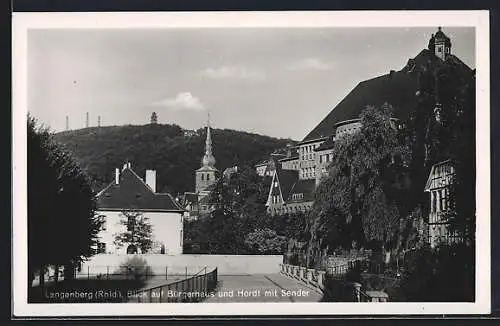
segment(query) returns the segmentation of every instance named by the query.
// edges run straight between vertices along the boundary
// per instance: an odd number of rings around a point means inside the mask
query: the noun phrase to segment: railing
[[[211,293],[215,290],[217,283],[217,268],[207,273],[205,268],[196,274],[188,278],[168,284],[147,289],[136,291],[127,295],[128,302],[162,303],[163,302],[199,302],[210,296]]]
[[[168,279],[178,280],[181,278],[186,278],[198,274],[200,270],[202,270],[207,266],[168,266],[170,265],[164,266],[155,265],[142,267],[138,268],[134,266],[89,265],[88,265],[75,272],[75,277],[79,279],[95,279],[106,280],[129,279],[134,279],[138,274],[141,279],[147,279],[170,280]]]
[[[349,269],[354,267],[360,261],[355,261],[332,267],[331,271],[320,271],[313,269],[309,269],[305,267],[285,264],[280,264],[280,272],[287,276],[298,280],[303,283],[311,286],[319,292],[323,294],[329,291],[327,288],[327,277],[335,279],[340,282],[345,290],[343,297],[345,301],[360,302],[388,302],[388,297],[386,293],[379,291],[369,291],[365,292],[361,289],[362,285],[356,282],[348,282],[343,279],[339,281],[338,277],[344,275]]]
[[[323,292],[325,285],[325,277],[326,271],[320,271],[313,269],[309,269],[305,267],[285,264],[280,264],[280,269],[281,273],[288,276],[296,279],[315,288],[320,292]]]

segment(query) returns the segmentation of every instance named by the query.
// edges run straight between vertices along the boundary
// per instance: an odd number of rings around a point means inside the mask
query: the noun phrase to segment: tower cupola
[[[202,159],[202,166],[214,167],[216,162],[215,158],[212,153],[212,145],[211,134],[210,121],[210,117],[208,114],[207,127],[207,134],[205,146],[205,153]]]
[[[446,60],[451,53],[451,41],[449,37],[443,32],[441,27],[438,27],[437,33],[432,35],[428,46],[429,50],[433,52],[437,57],[444,61]]]

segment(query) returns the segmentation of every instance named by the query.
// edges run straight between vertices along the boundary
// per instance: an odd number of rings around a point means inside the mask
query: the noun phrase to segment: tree
[[[329,168],[329,174],[319,185],[315,194],[315,203],[313,207],[313,218],[310,222],[311,230],[311,249],[325,249],[330,252],[339,246],[350,249],[354,243],[363,245],[369,242],[378,242],[383,250],[396,246],[394,240],[399,229],[399,219],[406,214],[408,208],[405,204],[406,188],[406,179],[405,162],[407,151],[399,136],[399,132],[395,121],[391,119],[391,107],[386,105],[381,108],[367,107],[360,116],[362,126],[359,132],[339,138],[334,145],[334,158]]]
[[[40,279],[42,288],[44,284],[44,272],[47,265],[54,265],[57,271],[61,265],[65,266],[66,277],[72,277],[75,265],[94,254],[102,222],[95,214],[96,208],[95,195],[91,187],[90,180],[69,152],[53,139],[53,135],[48,128],[37,125],[37,120],[28,114],[27,125],[27,131],[28,215],[28,284],[32,284],[35,271],[39,271],[41,275]]]
[[[151,114],[150,123],[153,124],[157,124],[157,120],[158,118],[156,112],[154,112]]]
[[[249,248],[251,253],[258,254],[283,254],[287,243],[287,237],[278,235],[275,231],[268,228],[264,229],[258,229],[246,235],[245,239],[245,243]]]
[[[130,246],[132,253],[136,253],[139,248],[142,254],[149,251],[153,245],[152,232],[152,227],[147,216],[145,216],[142,212],[131,210],[125,210],[120,213],[121,217],[120,224],[125,227],[125,231],[115,235],[114,244],[120,248],[124,246]]]

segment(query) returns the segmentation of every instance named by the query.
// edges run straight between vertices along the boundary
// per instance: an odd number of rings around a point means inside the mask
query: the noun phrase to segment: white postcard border
[[[12,112],[13,134],[12,152],[13,156],[13,175],[12,184],[13,196],[12,243],[13,251],[12,274],[12,294],[13,314],[18,317],[117,316],[183,316],[204,315],[210,316],[233,315],[383,315],[406,314],[418,315],[437,314],[489,314],[491,309],[490,222],[490,169],[489,32],[489,11],[355,11],[319,12],[309,11],[305,12],[168,12],[74,13],[13,13],[13,108]],[[476,188],[477,208],[476,301],[472,303],[312,303],[207,303],[123,304],[28,304],[26,276],[27,266],[27,186],[26,165],[27,63],[27,30],[37,28],[163,28],[167,27],[190,28],[215,27],[219,28],[240,27],[426,27],[431,26],[464,26],[475,27],[476,33],[477,108],[476,159],[477,183]]]

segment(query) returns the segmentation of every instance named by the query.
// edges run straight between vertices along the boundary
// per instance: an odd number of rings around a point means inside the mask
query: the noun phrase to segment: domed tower
[[[451,41],[449,37],[445,35],[440,27],[438,27],[438,32],[432,35],[429,41],[429,47],[428,45],[429,50],[433,52],[436,56],[442,60],[446,60],[451,53]]]
[[[215,167],[216,160],[212,153],[212,142],[211,137],[210,118],[208,115],[207,126],[207,134],[205,146],[205,153],[201,161],[201,168],[196,171],[196,185],[195,190],[197,193],[201,192],[206,189],[215,182],[218,175],[218,171]]]

